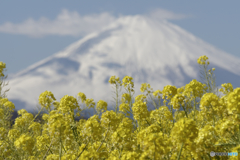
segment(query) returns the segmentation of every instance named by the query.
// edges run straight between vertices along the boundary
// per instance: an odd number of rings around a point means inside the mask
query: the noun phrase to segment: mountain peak
[[[132,76],[134,84],[135,96],[141,94],[140,89],[142,83],[150,83],[154,90],[158,89],[162,90],[165,85],[173,85],[180,87],[188,83],[193,79],[198,79],[199,70],[197,60],[202,55],[207,55],[210,60],[210,67],[214,65],[218,85],[225,83],[232,83],[239,86],[239,81],[240,71],[239,67],[240,59],[219,50],[177,26],[167,21],[159,21],[143,16],[138,15],[134,16],[126,16],[118,18],[116,21],[109,25],[99,32],[92,33],[72,44],[63,50],[29,67],[25,70],[18,73],[15,77],[11,78],[9,84],[11,87],[9,94],[9,98],[14,100],[18,104],[20,100],[26,102],[27,108],[31,109],[33,105],[37,103],[38,96],[46,90],[52,91],[58,101],[65,95],[77,95],[77,93],[82,92],[86,94],[87,98],[93,98],[96,102],[101,99],[109,102],[113,100],[111,92],[111,86],[108,82],[109,78],[115,75],[121,79],[127,76]]]

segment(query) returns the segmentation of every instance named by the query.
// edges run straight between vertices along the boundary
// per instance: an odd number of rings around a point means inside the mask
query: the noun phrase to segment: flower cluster
[[[210,65],[209,61],[207,61],[208,59],[208,57],[205,55],[202,56],[201,55],[197,61],[199,63],[197,64],[204,65],[206,64],[206,60],[208,65],[209,63]]]
[[[6,67],[6,64],[2,62],[0,62],[0,77],[4,77],[4,75],[3,71]]]

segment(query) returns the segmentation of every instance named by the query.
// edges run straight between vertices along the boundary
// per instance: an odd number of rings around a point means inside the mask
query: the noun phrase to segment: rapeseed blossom
[[[121,98],[122,103],[130,103],[131,99],[131,97],[128,93],[124,93],[123,95],[122,93],[122,100]]]
[[[86,99],[85,103],[88,108],[94,108],[95,103],[93,99]]]
[[[118,77],[113,76],[109,79],[109,83],[116,85],[116,110],[107,110],[108,103],[100,99],[95,107],[94,99],[87,98],[85,94],[80,91],[77,95],[79,99],[67,95],[61,98],[59,103],[55,98],[53,94],[48,90],[39,95],[39,102],[42,107],[38,114],[35,116],[23,109],[18,111],[19,117],[15,119],[14,125],[8,125],[9,114],[16,106],[6,98],[0,97],[0,159],[21,159],[38,160],[43,159],[52,160],[56,159],[71,160],[99,160],[104,159],[108,160],[157,159],[161,160],[190,159],[209,159],[211,151],[234,152],[240,153],[240,88],[233,89],[231,83],[224,83],[219,91],[225,94],[221,97],[213,92],[213,83],[212,75],[215,68],[208,70],[206,68],[209,63],[207,56],[200,56],[198,61],[208,75],[205,74],[206,84],[199,82],[195,79],[180,88],[170,85],[165,86],[162,91],[158,90],[154,91],[148,83],[143,83],[140,89],[141,92],[147,92],[147,94],[140,94],[135,97],[132,94],[134,85],[132,77],[125,76],[121,82]],[[77,122],[73,119],[83,111],[78,104],[79,100],[87,106],[87,108],[92,108],[97,110],[98,115],[94,115],[87,120],[82,119]],[[149,110],[147,98],[148,94],[152,100],[155,96],[159,101],[158,105],[153,101],[155,106],[155,110]],[[122,86],[127,90],[121,96],[121,105],[118,104],[118,94],[117,89]],[[36,118],[44,108],[48,111],[42,115],[42,123],[36,122]],[[5,67],[5,63],[0,63],[0,72],[2,76]],[[233,156],[229,159],[240,159]],[[164,105],[160,104],[161,100],[164,100]],[[134,118],[129,118],[131,113]],[[135,102],[131,103],[133,97]],[[53,103],[54,108],[50,108]],[[165,103],[169,101],[168,105]]]
[[[28,151],[31,155],[32,151],[34,144],[34,139],[32,137],[25,134],[22,134],[14,143],[14,145],[17,149],[25,151]]]
[[[230,94],[229,92],[228,98],[228,102],[227,100],[228,108],[227,106],[228,111],[230,114],[234,112],[234,113],[239,114],[240,114],[240,88],[238,88],[234,89]]]
[[[15,108],[15,106],[10,100],[9,102],[8,98],[3,98],[1,99],[0,100],[0,105],[2,105],[7,108],[8,108],[12,113]]]
[[[200,56],[197,62],[199,63],[197,64],[204,65],[205,64],[208,59],[209,58],[205,55],[201,56]],[[210,63],[208,62],[207,62],[208,64]]]
[[[193,142],[198,135],[198,129],[196,125],[195,121],[191,120],[193,119],[189,119],[185,117],[176,122],[173,128],[171,133],[172,141],[175,143],[180,143]]]
[[[104,100],[99,100],[98,104],[97,102],[97,107],[96,107],[98,112],[103,112],[107,110],[107,104],[108,106],[107,102],[103,101]]]
[[[3,72],[3,71],[6,67],[6,64],[2,62],[0,62],[0,77],[4,77],[5,76]]]
[[[180,109],[180,105],[184,106],[184,101],[182,101],[186,98],[181,94],[176,94],[171,100],[171,104],[173,105],[173,109],[177,109],[176,110]]]
[[[156,90],[153,94],[153,96],[159,98],[160,99],[162,97],[159,95],[163,93],[159,90]]]
[[[129,104],[127,103],[122,103],[121,105],[120,103],[119,110],[120,111],[124,113],[128,116],[130,116],[129,112],[131,112],[130,109]]]
[[[86,100],[86,95],[84,93],[80,92],[79,91],[78,95],[80,98],[83,104]]]
[[[48,91],[46,91],[42,93],[39,97],[39,103],[40,105],[48,110],[49,110],[49,108],[53,101],[56,100],[52,92]]]

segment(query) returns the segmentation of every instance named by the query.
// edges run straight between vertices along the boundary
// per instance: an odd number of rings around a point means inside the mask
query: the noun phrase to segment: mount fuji
[[[140,89],[142,83],[149,83],[155,92],[156,89],[162,90],[165,85],[173,85],[180,87],[188,83],[193,79],[200,81],[199,74],[199,67],[197,60],[200,56],[205,55],[209,57],[210,64],[209,69],[213,67],[217,69],[214,71],[216,78],[216,82],[218,86],[224,83],[232,83],[234,88],[240,87],[240,59],[224,52],[214,47],[177,26],[165,20],[155,20],[145,16],[137,15],[135,16],[125,16],[121,17],[100,31],[92,33],[88,35],[59,52],[30,66],[24,70],[14,75],[10,75],[8,80],[10,89],[8,93],[8,98],[14,103],[17,110],[24,108],[29,111],[33,110],[38,103],[38,98],[41,93],[47,90],[52,92],[58,102],[64,95],[68,95],[76,97],[79,92],[85,93],[88,98],[93,98],[96,104],[101,99],[107,102],[110,110],[114,106],[113,97],[115,97],[110,83],[108,82],[111,76],[120,77],[120,81],[126,76],[131,76],[133,79],[135,92],[134,97],[141,94]],[[122,91],[125,91],[123,87]]]

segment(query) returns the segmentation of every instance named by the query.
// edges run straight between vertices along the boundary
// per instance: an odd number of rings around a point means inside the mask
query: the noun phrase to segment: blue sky
[[[162,18],[166,19],[216,47],[228,53],[236,56],[240,58],[240,47],[239,43],[240,31],[239,33],[240,23],[239,19],[240,11],[239,9],[240,1],[234,0],[229,1],[223,0],[200,1],[184,0],[173,0],[169,1],[153,0],[103,0],[80,0],[76,1],[48,0],[35,1],[29,0],[23,0],[19,1],[15,0],[8,1],[4,0],[0,0],[0,53],[1,59],[7,66],[7,74],[12,74],[22,70],[31,65],[63,49],[72,43],[78,40],[87,34],[100,28],[113,21],[119,16],[124,15],[136,15],[136,14],[153,16],[157,18]]]

